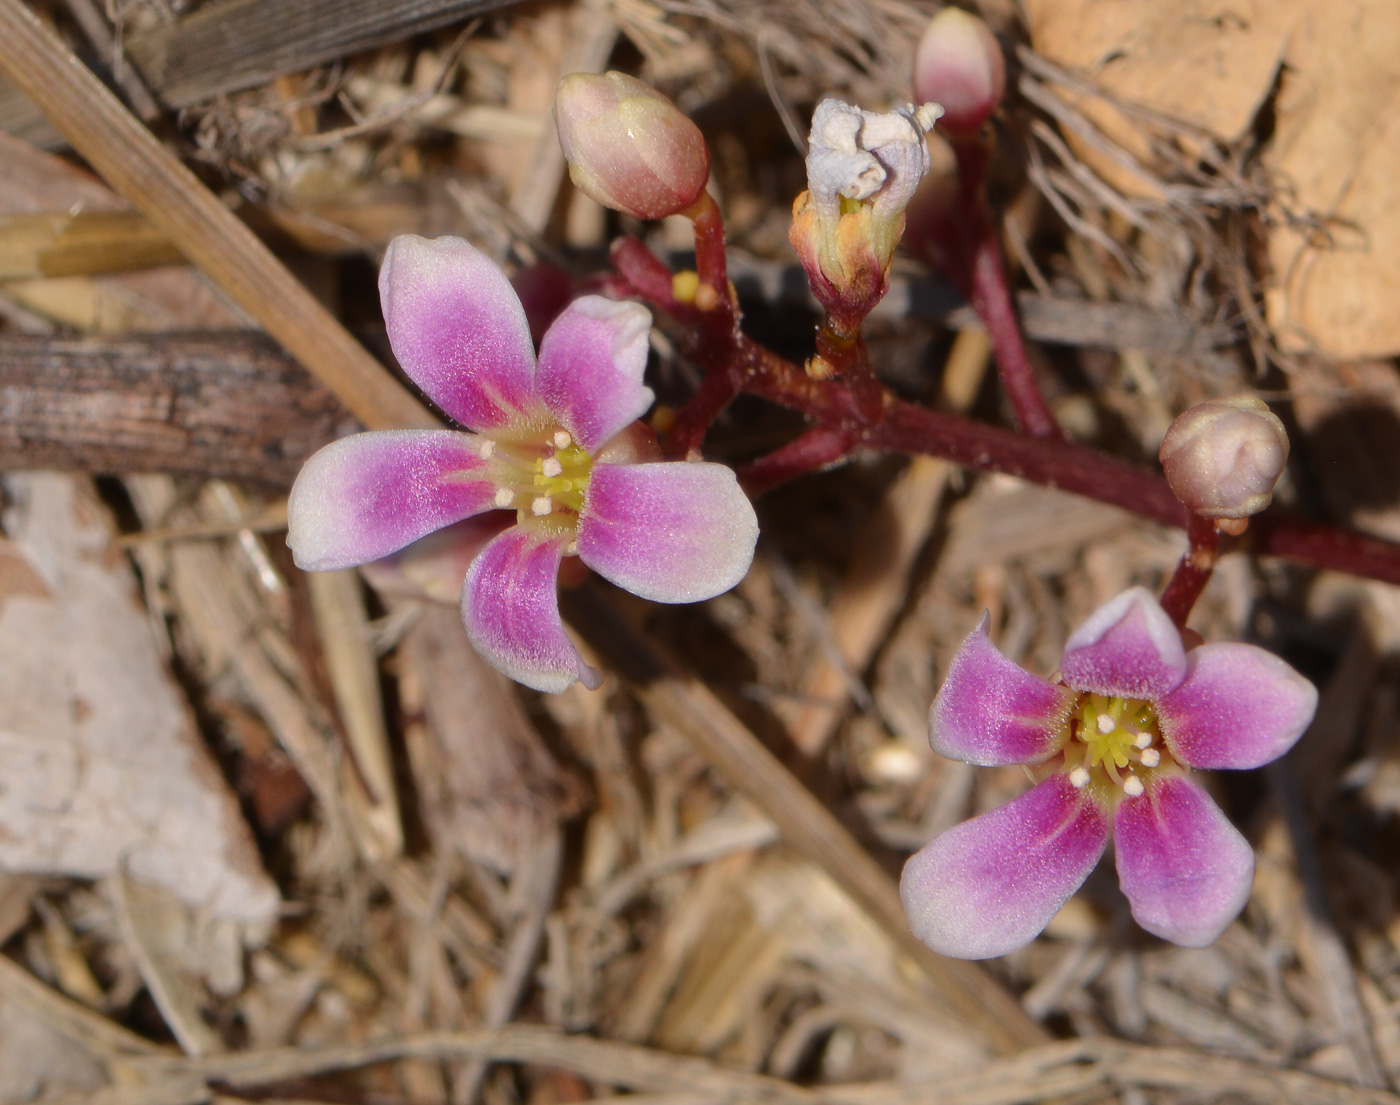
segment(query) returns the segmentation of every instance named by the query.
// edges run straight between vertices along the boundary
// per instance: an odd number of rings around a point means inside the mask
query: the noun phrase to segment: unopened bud
[[[975,15],[951,6],[942,9],[933,17],[919,42],[915,56],[913,82],[916,98],[940,104],[944,112],[940,125],[952,133],[964,135],[976,132],[1001,102],[1005,88],[1005,61],[999,44],[987,25]]]
[[[1200,403],[1183,412],[1172,424],[1160,445],[1159,456],[1172,491],[1185,506],[1202,517],[1214,519],[1242,519],[1267,508],[1289,455],[1289,440],[1283,423],[1258,399],[1249,395]]]
[[[570,177],[579,189],[604,206],[644,219],[659,219],[685,210],[701,195],[709,177],[709,151],[698,128],[664,96],[644,82],[612,70],[602,75],[578,73],[565,76],[557,89],[554,112],[560,144],[569,163]]]
[[[829,98],[821,102],[814,113],[806,162],[809,187],[796,201],[790,239],[810,277],[814,293],[832,316],[864,317],[884,293],[891,256],[904,228],[904,211],[930,164],[924,136],[938,118],[938,107],[930,104],[884,113],[870,112]]]

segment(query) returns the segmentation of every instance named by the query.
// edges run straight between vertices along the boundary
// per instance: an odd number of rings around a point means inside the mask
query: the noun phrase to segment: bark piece
[[[558,768],[525,714],[508,681],[492,669],[471,649],[456,608],[425,604],[423,614],[406,639],[407,656],[422,686],[428,738],[413,765],[426,820],[441,849],[449,847],[497,870],[510,871],[552,836],[559,821],[577,811],[580,802],[575,783]]]
[[[184,473],[249,481],[275,487],[288,487],[306,458],[344,429],[350,420],[334,398],[264,336],[239,330],[210,334],[65,340],[0,336],[0,468],[50,468],[101,473],[155,472]]]

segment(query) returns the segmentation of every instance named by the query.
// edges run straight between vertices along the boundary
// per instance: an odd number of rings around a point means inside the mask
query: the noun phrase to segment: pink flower
[[[636,420],[652,405],[653,392],[642,383],[651,317],[640,305],[587,296],[574,301],[544,334],[537,361],[523,309],[505,276],[487,257],[461,239],[400,236],[391,243],[380,274],[380,294],[391,345],[403,369],[440,408],[470,430],[371,431],[342,439],[314,454],[300,473],[290,495],[288,543],[303,570],[335,570],[372,562],[454,522],[495,508],[514,510],[517,522],[484,545],[470,565],[462,592],[462,613],[469,637],[482,655],[507,675],[535,689],[559,692],[577,679],[594,688],[601,679],[569,642],[559,615],[556,580],[563,557],[575,555],[601,576],[642,597],[663,602],[692,602],[715,596],[738,583],[751,563],[757,532],[756,515],[729,468],[708,462],[661,463],[653,434]]]
[[[1070,636],[1062,658],[1059,684],[1048,682],[1013,664],[990,643],[984,622],[963,644],[930,711],[931,745],[939,754],[979,765],[1037,764],[1052,772],[1020,798],[940,834],[906,863],[900,891],[914,932],[940,954],[973,959],[1003,955],[1030,942],[1087,877],[1105,850],[1112,822],[1119,882],[1141,927],[1176,944],[1201,947],[1212,942],[1241,910],[1251,890],[1254,853],[1190,773],[1190,769],[1250,769],[1284,755],[1311,722],[1318,700],[1315,688],[1282,660],[1256,647],[1237,643],[1209,644],[1185,652],[1177,629],[1148,591],[1134,587],[1106,603]]]

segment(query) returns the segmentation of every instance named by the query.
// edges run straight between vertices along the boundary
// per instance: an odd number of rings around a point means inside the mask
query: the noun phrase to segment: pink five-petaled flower
[[[599,574],[637,595],[661,602],[694,602],[734,587],[750,566],[757,535],[756,515],[729,468],[708,462],[660,462],[654,435],[636,420],[650,407],[654,393],[642,383],[651,317],[642,306],[587,295],[571,303],[543,336],[537,361],[524,311],[503,272],[463,239],[401,236],[391,242],[378,281],[390,343],[403,369],[442,410],[470,430],[371,431],[339,440],[315,454],[299,474],[288,503],[288,543],[303,570],[334,570],[372,562],[461,519],[497,508],[516,511],[517,522],[486,544],[472,562],[462,591],[462,613],[469,637],[482,655],[507,675],[538,690],[560,691],[576,680],[595,688],[600,675],[583,662],[564,631],[558,607],[557,576],[563,556],[575,555]]]
[[[985,958],[1008,953],[1030,942],[1087,877],[1105,849],[1112,821],[1119,882],[1141,927],[1185,947],[1211,943],[1243,908],[1253,882],[1253,850],[1191,775],[1188,769],[1251,769],[1287,752],[1311,721],[1318,700],[1315,688],[1282,660],[1252,645],[1210,643],[1185,652],[1178,631],[1148,591],[1134,587],[1106,603],[1072,634],[1063,653],[1059,684],[1020,669],[991,645],[984,621],[959,650],[930,712],[931,745],[944,756],[979,765],[1040,764],[1051,773],[1020,798],[942,833],[906,863],[900,891],[915,934],[937,952],[962,958]]]

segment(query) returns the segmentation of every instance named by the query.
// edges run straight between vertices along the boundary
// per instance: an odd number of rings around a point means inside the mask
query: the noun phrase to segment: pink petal
[[[1186,677],[1180,686],[1157,702],[1157,712],[1163,736],[1176,759],[1192,767],[1215,769],[1250,769],[1266,764],[1287,752],[1311,723],[1319,698],[1315,687],[1277,656],[1245,643],[1206,644],[1187,653]]]
[[[539,525],[513,526],[490,542],[471,565],[462,591],[462,613],[468,636],[480,655],[510,678],[542,692],[559,692],[578,680],[591,689],[601,685],[601,676],[583,660],[566,635],[558,609],[557,580],[563,552],[571,536],[566,532],[550,531]]]
[[[1029,673],[1005,657],[990,641],[986,629],[989,620],[985,617],[956,654],[930,712],[930,743],[933,750],[946,757],[985,766],[1041,762],[1060,750],[1068,736],[1067,719],[1075,698],[1074,693]]]
[[[909,859],[902,874],[900,894],[914,934],[938,953],[959,958],[980,959],[1007,954],[1030,942],[1083,882],[1102,854],[1107,840],[1108,818],[1087,790],[1076,790],[1063,775],[1056,773],[1011,803],[949,829]]]
[[[517,418],[517,412],[534,413],[534,356],[527,319],[506,275],[491,260],[463,239],[452,237],[429,239],[402,234],[391,241],[379,275],[381,301],[391,346],[403,370],[449,416],[473,430],[484,431],[506,426]]]
[[[724,592],[743,579],[751,563],[758,533],[756,515],[730,468],[707,462],[666,462],[629,465],[596,464],[586,492],[578,530],[578,554],[588,566],[617,585],[649,600],[672,603],[701,601]]]
[[[543,403],[586,451],[592,452],[646,412],[654,400],[654,392],[641,383],[648,355],[651,314],[639,304],[615,301],[596,296],[586,296],[574,301],[555,321],[543,338],[537,372],[537,390]]]
[[[402,430],[361,433],[337,441],[315,453],[305,464],[293,485],[288,504],[288,542],[297,565],[305,570],[332,570],[356,566],[381,558],[438,529],[494,506],[495,485],[487,475],[473,435],[449,430]]]
[[[1061,672],[1065,682],[1075,689],[1124,698],[1153,699],[1173,689],[1181,682],[1186,669],[1185,655],[1179,632],[1154,598],[1145,588],[1135,587],[1123,592],[1099,608],[1071,635],[1062,657]]]
[[[1251,847],[1199,785],[1180,775],[1156,779],[1141,797],[1123,799],[1115,817],[1116,863],[1122,890],[1129,899],[1134,919],[1147,931],[1186,947],[1203,947],[1214,941],[1243,908],[1252,887],[1254,859]]]

